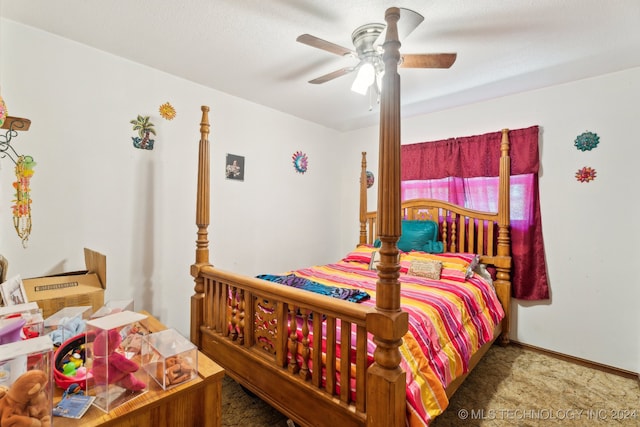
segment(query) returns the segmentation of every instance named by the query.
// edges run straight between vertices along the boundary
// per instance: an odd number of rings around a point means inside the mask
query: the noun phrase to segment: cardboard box
[[[106,256],[92,250],[85,248],[84,253],[86,270],[34,278],[23,279],[23,284],[29,301],[37,303],[43,311],[43,316],[47,318],[65,307],[76,306],[92,306],[94,312],[104,306],[104,292],[106,288]]]

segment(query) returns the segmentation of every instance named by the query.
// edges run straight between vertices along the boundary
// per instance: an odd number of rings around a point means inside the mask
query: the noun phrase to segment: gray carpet
[[[578,427],[595,425],[610,426],[640,426],[640,387],[638,379],[631,379],[575,364],[515,345],[505,347],[493,346],[476,368],[454,395],[447,410],[431,423],[431,427],[468,426],[490,427],[509,426],[525,427],[558,425],[564,427]],[[249,396],[232,380],[227,377],[223,382],[222,425],[226,427],[287,427],[287,418],[257,398]]]

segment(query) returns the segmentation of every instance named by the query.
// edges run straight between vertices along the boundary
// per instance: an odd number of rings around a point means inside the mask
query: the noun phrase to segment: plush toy
[[[50,403],[46,393],[47,375],[42,370],[29,370],[20,376],[4,393],[0,399],[0,425],[3,427],[51,427],[51,412]]]
[[[192,378],[194,371],[190,364],[187,360],[180,356],[173,356],[166,359],[166,364],[167,368],[165,372],[166,374],[165,378],[168,384],[173,385],[186,381]]]
[[[147,385],[132,374],[139,369],[139,365],[116,351],[120,344],[122,339],[119,333],[116,329],[107,330],[100,331],[96,336],[93,345],[93,363],[92,370],[94,379],[97,384],[115,384],[128,390],[137,391],[144,389]]]

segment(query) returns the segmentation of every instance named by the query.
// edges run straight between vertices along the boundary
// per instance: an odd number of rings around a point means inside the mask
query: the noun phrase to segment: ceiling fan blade
[[[314,84],[321,84],[334,79],[342,76],[354,71],[355,67],[346,67],[327,74],[314,79],[309,81],[309,83]]]
[[[457,57],[457,53],[440,53],[438,54],[406,54],[402,55],[402,61],[399,66],[403,68],[451,68]]]
[[[420,14],[412,10],[404,8],[400,8],[400,18],[397,24],[398,28],[398,36],[401,43],[410,34],[424,21],[424,17]],[[386,36],[386,26],[385,28],[375,41],[374,45],[381,45],[384,43]]]
[[[330,42],[308,34],[303,34],[297,37],[296,41],[320,49],[342,56],[350,55],[357,56],[356,52],[352,50]]]

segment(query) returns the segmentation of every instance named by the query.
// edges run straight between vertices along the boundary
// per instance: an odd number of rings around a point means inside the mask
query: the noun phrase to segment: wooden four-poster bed
[[[312,270],[320,273],[317,282],[333,283],[326,273],[328,267],[350,277],[344,286],[368,284],[367,293],[373,296],[368,302],[358,303],[217,269],[209,261],[208,234],[210,200],[209,131],[208,107],[202,106],[201,137],[199,148],[196,219],[197,228],[196,259],[190,270],[195,282],[194,294],[191,299],[191,340],[201,351],[221,365],[232,378],[302,426],[338,426],[397,427],[423,424],[443,410],[447,401],[495,340],[508,342],[510,297],[509,176],[510,165],[508,132],[503,130],[500,154],[499,205],[497,213],[478,212],[440,201],[423,199],[400,202],[400,83],[397,71],[400,45],[397,34],[398,8],[391,8],[386,12],[387,30],[383,59],[385,64],[381,103],[377,212],[367,212],[366,161],[364,152],[361,163],[359,244],[355,251],[336,264],[301,271],[304,278]],[[420,316],[401,292],[401,283],[406,292],[434,287],[437,293],[457,294],[464,286],[450,280],[437,281],[408,275],[403,256],[423,256],[400,253],[398,246],[404,220],[432,220],[438,222],[438,235],[444,246],[445,256],[477,254],[479,262],[496,268],[492,285],[474,275],[464,283],[480,288],[467,292],[488,294],[486,317],[476,321],[486,328],[463,347],[470,353],[463,358],[443,344],[439,357],[443,370],[435,375],[410,372],[406,346],[417,340],[411,316]],[[424,408],[412,387],[427,382],[435,397],[436,409]],[[377,238],[380,242],[377,272],[359,264],[359,254],[369,261],[374,252],[373,243]],[[465,317],[459,309],[460,302],[452,302],[454,317]],[[445,377],[444,386],[428,382],[439,376]],[[446,358],[461,359],[462,366],[449,369],[456,361]],[[444,282],[455,291],[443,290]],[[428,353],[438,346],[431,343]]]

